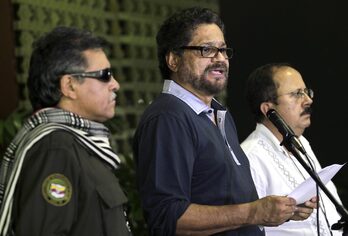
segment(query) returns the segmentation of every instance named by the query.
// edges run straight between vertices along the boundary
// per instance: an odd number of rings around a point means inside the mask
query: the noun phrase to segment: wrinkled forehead
[[[200,24],[202,25],[198,25],[198,26],[192,33],[190,45],[208,45],[220,47],[222,46],[226,46],[225,39],[223,33],[219,27],[215,24]]]

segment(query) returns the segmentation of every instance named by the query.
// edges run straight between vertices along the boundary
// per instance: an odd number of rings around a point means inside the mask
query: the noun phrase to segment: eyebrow
[[[202,41],[204,42],[198,42],[194,44],[190,43],[193,45],[205,45],[219,47],[225,47],[227,46],[226,42],[216,41],[210,41],[206,42]],[[220,46],[215,46],[218,45]]]

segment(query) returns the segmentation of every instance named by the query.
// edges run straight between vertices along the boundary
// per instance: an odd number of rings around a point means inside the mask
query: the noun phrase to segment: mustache
[[[223,72],[226,72],[224,73],[228,72],[228,68],[226,63],[222,62],[218,62],[211,65],[208,65],[205,70],[205,71],[214,70],[216,69],[223,70]]]
[[[304,115],[309,114],[310,115],[313,111],[314,110],[310,107],[306,107],[302,113],[300,114],[301,116]]]

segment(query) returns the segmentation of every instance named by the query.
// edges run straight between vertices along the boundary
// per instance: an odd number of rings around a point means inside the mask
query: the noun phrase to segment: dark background
[[[347,3],[343,0],[326,1],[322,0],[313,1],[307,0],[286,0],[256,1],[246,0],[242,1],[220,0],[220,11],[226,27],[226,40],[229,46],[235,48],[237,54],[230,61],[230,73],[228,89],[228,106],[234,117],[237,125],[240,141],[244,140],[255,127],[252,115],[247,106],[244,94],[245,80],[252,70],[261,65],[272,62],[289,62],[301,73],[306,85],[314,90],[315,94],[313,106],[312,125],[306,130],[304,135],[309,140],[314,151],[323,166],[337,163],[342,164],[347,162],[348,157],[346,144],[348,128],[346,124],[347,118],[346,104],[348,100],[347,78],[348,36],[348,24]],[[348,208],[348,167],[344,166],[333,180],[338,188],[343,204]]]

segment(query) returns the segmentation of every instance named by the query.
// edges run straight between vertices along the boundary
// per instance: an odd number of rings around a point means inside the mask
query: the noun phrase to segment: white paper
[[[288,196],[293,198],[296,200],[297,204],[301,204],[309,200],[316,195],[316,184],[312,177],[309,177],[288,195]],[[337,164],[333,164],[324,168],[317,173],[324,185],[326,185],[335,175],[345,164],[341,165]]]

